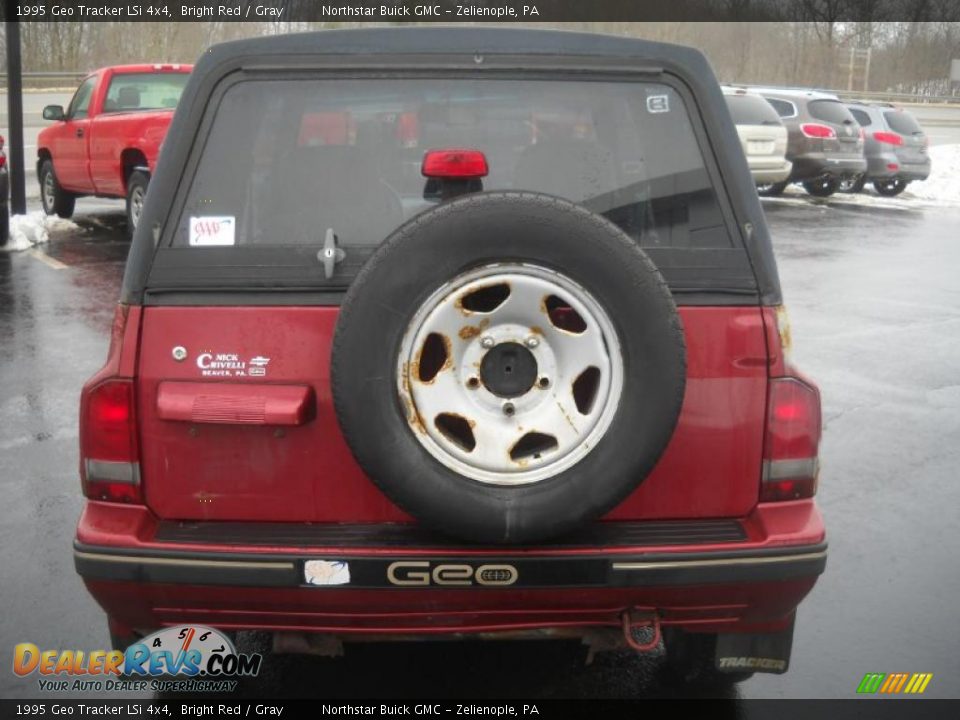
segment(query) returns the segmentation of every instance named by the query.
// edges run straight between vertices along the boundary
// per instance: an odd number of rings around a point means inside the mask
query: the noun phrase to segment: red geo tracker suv
[[[598,35],[482,28],[339,30],[241,41],[213,47],[195,68],[173,120],[132,245],[106,366],[84,386],[81,403],[81,474],[86,503],[75,537],[76,569],[107,615],[115,648],[164,626],[189,623],[272,632],[277,639],[340,644],[365,636],[402,640],[446,635],[577,638],[594,648],[624,646],[665,655],[664,666],[690,677],[738,678],[787,669],[796,609],[826,565],[825,531],[815,500],[821,427],[818,390],[788,362],[789,336],[767,224],[719,86],[704,56],[689,48]]]

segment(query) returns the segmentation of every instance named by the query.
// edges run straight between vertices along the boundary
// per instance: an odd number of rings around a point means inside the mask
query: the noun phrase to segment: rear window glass
[[[773,107],[780,117],[786,118],[796,116],[796,109],[792,102],[774,98],[766,98],[767,102]]]
[[[826,122],[839,125],[848,122],[855,122],[848,109],[841,102],[833,100],[815,100],[810,102],[808,107],[810,115],[816,119]]]
[[[852,108],[848,108],[850,112],[859,125],[866,127],[872,124],[872,121],[868,113],[862,110]]]
[[[781,125],[779,115],[769,102],[760,96],[743,94],[744,95],[724,95],[726,102],[734,123],[738,125]]]
[[[891,129],[898,133],[905,135],[909,135],[918,134],[923,132],[921,128],[913,116],[907,112],[894,110],[884,113],[887,123]]]
[[[111,80],[104,103],[103,112],[126,112],[146,110],[174,109],[178,103],[189,77],[189,73],[130,73],[115,75]]]
[[[482,179],[482,190],[529,190],[561,196],[606,216],[644,246],[687,247],[731,247],[717,199],[682,99],[673,89],[663,84],[469,79],[368,79],[338,80],[255,80],[240,82],[227,89],[218,107],[174,235],[173,246],[223,245],[320,247],[329,228],[350,257],[350,249],[375,247],[400,224],[441,202],[437,181],[423,178],[420,164],[427,149],[472,148],[485,153],[490,173]]]

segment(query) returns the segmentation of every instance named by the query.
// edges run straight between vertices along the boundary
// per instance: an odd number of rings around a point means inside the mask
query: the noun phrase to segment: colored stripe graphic
[[[885,676],[883,673],[867,673],[857,688],[856,692],[859,693],[871,694],[876,693]]]
[[[901,674],[893,673],[889,674],[881,687],[879,693],[884,694],[889,693],[896,684]]]
[[[861,694],[873,694],[877,693],[884,694],[923,694],[933,677],[933,673],[894,673],[890,674],[878,673],[866,673],[855,691]]]
[[[915,673],[908,684],[905,693],[918,694],[923,693],[933,676],[933,673]]]

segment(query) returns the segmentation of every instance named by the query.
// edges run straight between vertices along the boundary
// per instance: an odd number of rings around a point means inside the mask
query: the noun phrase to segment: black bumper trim
[[[423,556],[312,554],[303,551],[288,555],[247,553],[179,552],[153,549],[126,549],[91,546],[76,542],[75,547],[75,567],[83,579],[190,585],[217,585],[259,587],[308,587],[304,580],[304,562],[315,559],[347,562],[350,570],[350,584],[311,588],[320,592],[341,589],[464,589],[464,584],[454,585],[433,580],[400,586],[388,580],[388,569],[395,563],[417,563],[416,572],[436,570],[441,565],[470,566],[472,573],[483,565],[510,566],[516,570],[516,581],[509,585],[466,584],[474,590],[579,587],[608,588],[782,581],[820,575],[826,566],[826,544],[707,553],[663,553],[614,555],[610,553],[555,555],[512,554],[456,556]],[[402,569],[394,576],[408,577]]]
[[[164,543],[193,543],[207,545],[233,545],[291,547],[408,548],[445,550],[452,547],[461,549],[464,545],[415,524],[327,524],[202,521],[160,521],[153,540]],[[581,548],[638,547],[742,542],[747,538],[742,522],[736,519],[706,519],[696,520],[597,522],[569,535],[538,545],[532,549],[555,548]]]

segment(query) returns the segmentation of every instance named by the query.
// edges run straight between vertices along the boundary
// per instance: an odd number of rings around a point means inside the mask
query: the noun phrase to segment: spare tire
[[[526,543],[558,536],[602,515],[623,500],[651,471],[674,432],[685,389],[685,344],[677,309],[663,278],[639,245],[605,218],[559,198],[534,193],[496,192],[469,195],[424,212],[395,231],[371,256],[345,294],[333,342],[331,376],[334,404],[342,432],[358,463],[388,497],[427,526],[466,540],[493,543]]]

